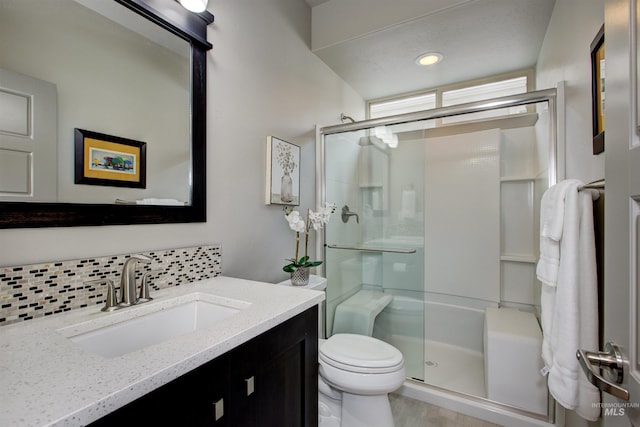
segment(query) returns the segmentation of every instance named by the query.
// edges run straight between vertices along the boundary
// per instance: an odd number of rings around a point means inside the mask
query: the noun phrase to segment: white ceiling
[[[324,62],[346,81],[365,99],[372,99],[435,87],[533,67],[536,62],[556,0],[305,0],[313,9],[312,49]],[[428,51],[436,51],[444,55],[444,61],[431,67],[419,67],[414,63],[417,56]]]

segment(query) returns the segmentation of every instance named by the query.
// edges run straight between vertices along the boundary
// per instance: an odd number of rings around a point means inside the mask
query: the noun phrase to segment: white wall
[[[217,20],[209,28],[209,39],[215,47],[208,53],[207,209],[208,223],[190,224],[0,230],[0,265],[4,266],[213,243],[222,244],[222,270],[225,275],[269,281],[283,280],[288,275],[281,270],[285,259],[293,256],[294,238],[279,207],[264,205],[265,165],[265,139],[267,135],[276,135],[302,147],[301,174],[301,208],[313,207],[315,190],[314,125],[338,124],[341,111],[357,119],[364,119],[364,101],[310,51],[310,10],[303,0],[211,0],[208,7]]]
[[[450,136],[427,138],[424,146],[425,217],[424,222],[425,291],[434,293],[453,295],[495,302],[500,302],[500,146],[501,132],[497,129]]]
[[[555,88],[559,81],[566,81],[566,105],[564,106],[566,116],[565,137],[566,146],[565,155],[566,178],[575,178],[590,182],[604,177],[604,153],[597,156],[592,155],[591,75],[590,45],[604,21],[604,0],[557,0],[539,56],[536,70],[537,76],[537,89]],[[559,109],[564,108],[560,104]]]

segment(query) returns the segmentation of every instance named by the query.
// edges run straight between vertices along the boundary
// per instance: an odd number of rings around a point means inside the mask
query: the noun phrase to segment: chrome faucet
[[[138,298],[136,294],[136,266],[138,262],[148,264],[152,262],[151,258],[145,255],[137,254],[138,255],[133,255],[125,261],[121,275],[120,288],[120,306],[129,306],[138,303]]]

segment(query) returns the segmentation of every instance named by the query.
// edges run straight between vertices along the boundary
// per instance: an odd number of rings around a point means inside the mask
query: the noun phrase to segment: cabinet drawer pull
[[[222,398],[217,401],[213,402],[214,412],[214,420],[217,421],[224,416],[224,403],[223,398]]]
[[[255,389],[254,380],[254,376],[251,377],[245,380],[246,388],[246,395],[249,396],[254,393]]]

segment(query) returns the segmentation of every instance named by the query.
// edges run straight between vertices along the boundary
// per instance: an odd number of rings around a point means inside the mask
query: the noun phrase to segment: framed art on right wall
[[[592,91],[593,145],[593,155],[604,152],[605,130],[605,54],[604,31],[604,24],[594,39],[591,44],[591,61],[592,83]]]

